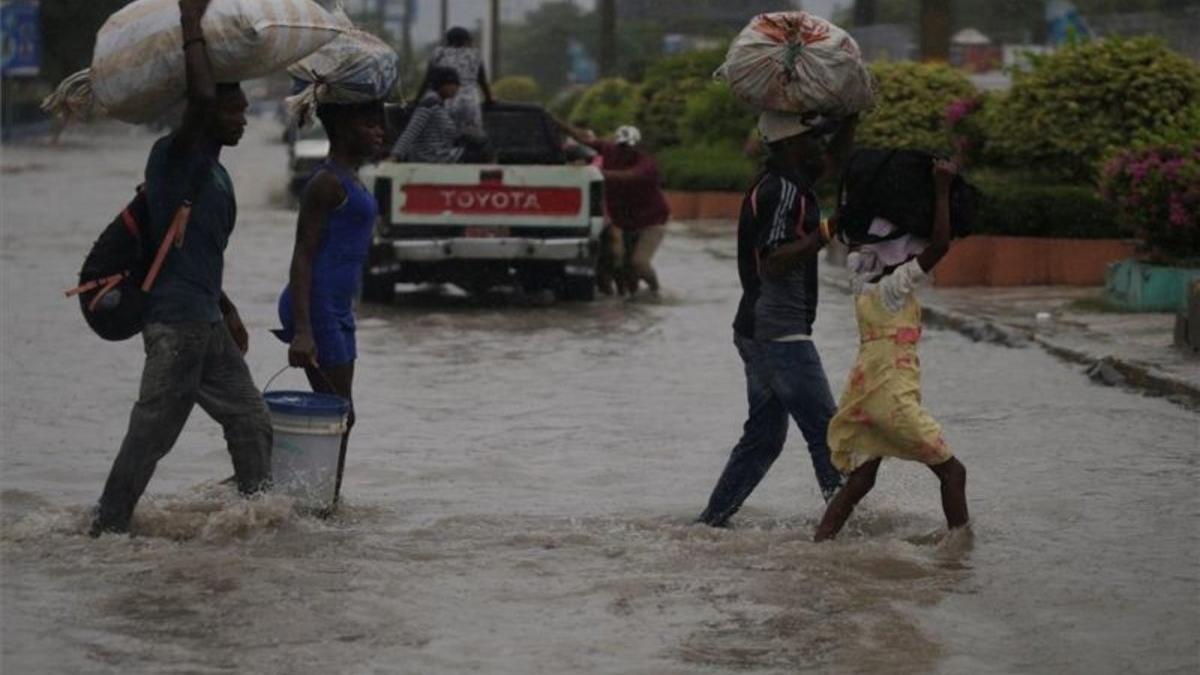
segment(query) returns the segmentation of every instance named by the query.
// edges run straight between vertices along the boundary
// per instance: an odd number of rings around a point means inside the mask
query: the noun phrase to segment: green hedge
[[[1127,147],[1140,136],[1176,125],[1181,112],[1200,101],[1200,65],[1168,49],[1160,39],[1146,37],[1129,39],[1109,38],[1065,47],[1052,54],[1035,58],[1033,70],[1015,74],[1012,89],[985,112],[989,152],[994,160],[1017,166],[1040,166],[1073,178],[1089,180],[1095,177],[1100,159],[1114,148]]]
[[[683,144],[713,144],[722,142],[743,145],[755,127],[756,117],[755,112],[741,104],[725,84],[712,82],[687,100],[684,113],[677,127]]]
[[[689,99],[703,92],[712,81],[712,74],[724,59],[725,49],[696,51],[670,56],[657,61],[647,69],[640,91],[641,95],[636,106],[636,123],[643,135],[644,142],[650,149],[660,149],[679,144],[682,140],[680,129],[681,121],[686,113]]]
[[[491,86],[492,92],[495,98],[502,101],[525,102],[538,102],[542,100],[542,92],[540,87],[533,78],[525,76],[508,76],[495,81]]]
[[[1098,238],[1121,238],[1125,236],[1118,225],[1114,209],[1089,185],[1047,181],[1044,176],[989,172],[969,176],[970,180],[979,187],[984,195],[974,231],[978,234],[1089,239]]]
[[[960,71],[943,64],[930,64],[907,62],[878,61],[870,65],[878,90],[875,107],[864,115],[856,134],[856,142],[864,146],[917,149],[939,152],[951,152],[951,148],[946,117],[947,107],[954,101],[976,96],[977,92],[970,80]]]
[[[591,129],[598,135],[602,136],[612,133],[619,126],[633,123],[637,112],[638,96],[638,87],[621,78],[602,79],[585,91],[576,104],[571,114],[571,121]]]
[[[546,106],[550,113],[563,121],[572,122],[571,116],[577,104],[587,90],[587,87],[580,85],[572,85],[561,90],[550,98]]]
[[[740,147],[730,143],[715,143],[672,147],[658,152],[657,159],[666,189],[704,191],[742,191],[748,188],[758,169],[755,162],[743,154]]]

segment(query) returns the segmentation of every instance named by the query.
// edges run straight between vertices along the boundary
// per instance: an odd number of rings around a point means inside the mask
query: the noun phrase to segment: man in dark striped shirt
[[[810,338],[818,297],[817,254],[831,236],[823,226],[813,186],[825,174],[835,172],[853,140],[854,121],[803,119],[800,115],[769,112],[760,116],[759,129],[771,152],[765,168],[744,200],[738,226],[738,264],[743,293],[734,323],[734,340],[745,367],[749,410],[742,437],[735,447],[699,521],[714,526],[724,526],[755,488],[781,452],[787,436],[789,416],[795,420],[805,438],[822,495],[828,501],[842,484],[842,477],[832,464],[825,433],[836,408],[819,356]]]
[[[463,159],[465,148],[460,142],[460,131],[450,114],[446,102],[454,98],[459,89],[460,83],[457,73],[451,68],[434,67],[429,74],[430,90],[421,97],[403,133],[393,147],[392,156],[398,160],[421,163],[456,163]]]

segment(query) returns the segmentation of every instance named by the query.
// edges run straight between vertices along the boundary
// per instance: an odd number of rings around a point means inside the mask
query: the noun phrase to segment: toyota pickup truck
[[[381,214],[364,274],[363,298],[383,302],[393,297],[397,283],[450,283],[474,294],[501,286],[517,287],[527,292],[550,290],[563,300],[586,301],[594,300],[597,245],[603,222],[603,176],[596,167],[567,164],[561,145],[561,136],[552,118],[538,105],[498,103],[484,111],[485,130],[496,152],[496,164],[424,164],[384,160],[371,173]],[[389,137],[400,135],[408,116],[404,108],[388,107]]]

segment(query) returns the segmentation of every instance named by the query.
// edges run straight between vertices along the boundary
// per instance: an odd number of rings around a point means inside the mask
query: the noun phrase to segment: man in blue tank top
[[[219,84],[215,81],[200,23],[210,0],[180,0],[187,79],[187,107],[181,128],[156,142],[146,167],[146,191],[150,214],[149,229],[156,239],[164,236],[182,204],[190,200],[192,211],[180,238],[168,254],[158,280],[148,298],[143,334],[146,356],[139,396],[131,415],[128,431],[107,479],[90,535],[127,531],[135,508],[159,461],[173,447],[195,403],[222,425],[234,467],[238,490],[252,495],[270,484],[271,427],[266,407],[243,359],[249,337],[233,305],[222,291],[223,255],[237,215],[232,181],[218,160],[222,147],[238,145],[246,124],[247,101],[238,84]]]

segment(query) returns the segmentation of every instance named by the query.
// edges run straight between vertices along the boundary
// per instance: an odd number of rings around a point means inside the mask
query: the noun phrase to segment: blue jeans
[[[735,447],[700,519],[711,525],[722,525],[736,512],[762,479],[781,452],[787,437],[789,415],[798,425],[806,441],[816,477],[823,494],[829,495],[840,486],[843,477],[832,464],[826,437],[828,426],[836,408],[817,350],[811,341],[779,342],[757,341],[735,336],[735,344],[744,363],[749,409],[742,436]]]

